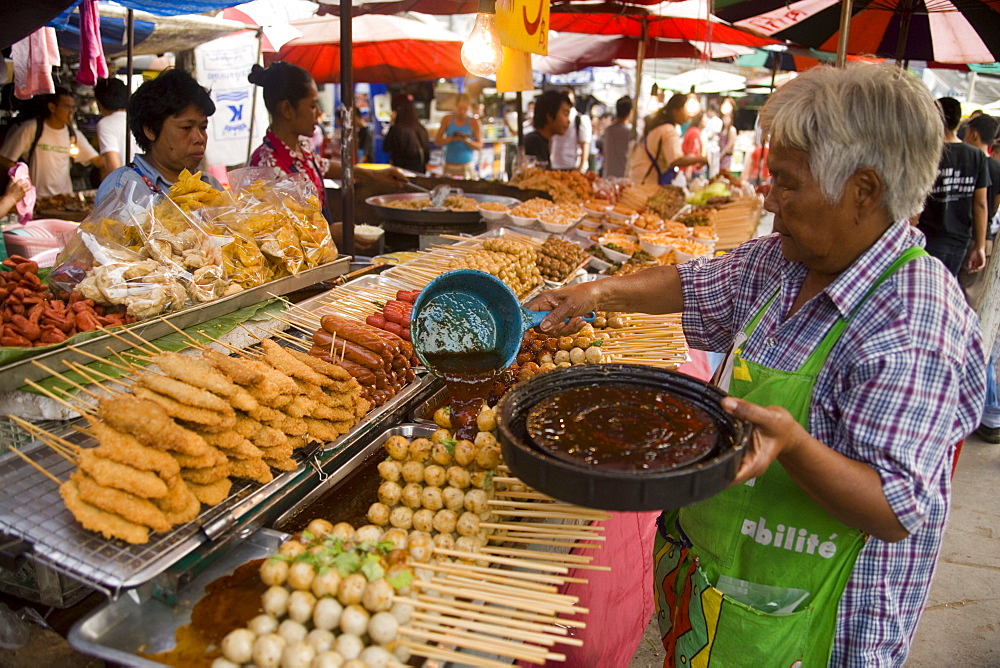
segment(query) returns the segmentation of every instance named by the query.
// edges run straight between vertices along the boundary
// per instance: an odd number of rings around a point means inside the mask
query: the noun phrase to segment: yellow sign
[[[534,85],[531,58],[531,54],[524,51],[503,46],[503,60],[496,74],[496,86],[499,93],[534,90]]]
[[[542,55],[548,55],[549,10],[549,0],[496,0],[497,28],[504,46]]]

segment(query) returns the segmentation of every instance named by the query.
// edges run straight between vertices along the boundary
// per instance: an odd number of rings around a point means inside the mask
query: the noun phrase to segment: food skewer
[[[567,629],[553,622],[535,622],[516,619],[502,614],[491,614],[474,610],[459,611],[463,618],[498,624],[502,626],[521,629],[551,636],[562,636],[556,642],[578,646],[582,646],[582,641],[576,638],[569,637]],[[399,600],[411,605],[416,609],[422,609],[452,615],[459,614],[454,608],[448,605],[452,602],[434,603],[427,601],[420,601],[410,598],[397,599],[393,601]],[[493,608],[484,607],[480,609],[493,611]],[[557,616],[551,619],[558,621]]]
[[[469,661],[469,655],[454,651],[445,649],[439,646],[409,641],[404,639],[399,639],[396,644],[407,648],[412,654],[427,658],[460,663]],[[476,657],[476,663],[483,668],[510,668],[510,662],[502,662]]]
[[[102,399],[101,395],[96,394],[86,389],[86,388],[67,377],[55,371],[36,360],[31,360],[31,363],[35,366],[49,373],[53,376],[67,383],[96,400]]]
[[[12,452],[31,466],[54,482],[57,486],[61,486],[63,482],[29,457],[15,448],[10,448],[9,451]]]
[[[96,411],[94,407],[86,403],[78,396],[68,395],[81,404],[78,406],[74,406],[48,389],[43,387],[35,382],[25,378],[24,382],[29,386],[74,412],[93,414]]]

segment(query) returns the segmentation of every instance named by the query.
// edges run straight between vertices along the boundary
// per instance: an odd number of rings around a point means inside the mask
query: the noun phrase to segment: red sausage
[[[397,292],[396,299],[403,302],[414,303],[416,299],[420,292],[420,290],[415,290],[409,291],[405,290],[401,290]]]
[[[390,357],[398,352],[398,346],[393,346],[378,333],[377,329],[364,324],[331,314],[323,317],[321,323],[324,330],[331,334],[336,333],[338,337],[359,345],[380,355]]]
[[[371,315],[366,318],[366,324],[376,328],[383,329],[386,322],[384,316],[378,313]]]
[[[329,353],[331,347],[337,358],[343,357],[355,363],[363,366],[373,371],[385,369],[386,361],[381,356],[368,349],[353,342],[338,337],[334,342],[333,335],[324,330],[317,330],[313,338],[316,345],[324,349]]]

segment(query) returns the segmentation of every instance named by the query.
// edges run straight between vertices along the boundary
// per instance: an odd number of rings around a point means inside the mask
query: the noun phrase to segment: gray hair
[[[808,152],[810,169],[826,200],[832,204],[839,201],[848,178],[861,168],[873,167],[886,185],[881,202],[892,220],[908,219],[920,212],[935,180],[943,142],[941,115],[928,89],[915,77],[892,65],[856,64],[843,69],[821,66],[810,69],[775,91],[760,112],[761,127],[772,143]]]

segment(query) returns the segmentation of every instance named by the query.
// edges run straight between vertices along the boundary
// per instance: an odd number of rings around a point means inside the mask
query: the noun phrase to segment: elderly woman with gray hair
[[[754,425],[753,442],[732,486],[714,498],[661,515],[654,558],[659,617],[668,664],[899,666],[904,662],[928,592],[948,511],[954,446],[976,427],[985,395],[985,366],[977,320],[953,277],[922,249],[923,236],[906,221],[920,210],[934,181],[942,138],[942,123],[933,99],[919,80],[891,66],[863,65],[841,69],[815,67],[776,91],[761,111],[761,124],[771,143],[768,165],[775,181],[764,207],[774,213],[774,233],[748,242],[727,254],[543,293],[529,306],[552,311],[541,327],[552,334],[574,329],[587,311],[683,312],[684,334],[694,348],[730,352],[715,379],[729,394],[722,407]]]

